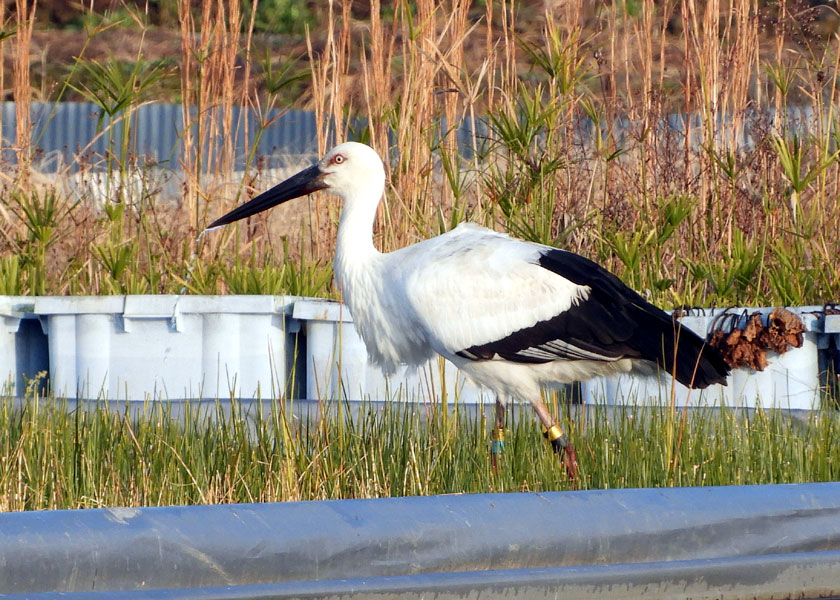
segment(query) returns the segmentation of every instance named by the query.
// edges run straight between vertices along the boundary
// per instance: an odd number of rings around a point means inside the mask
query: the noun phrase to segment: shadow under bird
[[[530,402],[545,429],[545,434],[573,479],[578,469],[575,450],[541,399],[541,387],[584,380],[595,376],[634,372],[649,374],[662,367],[681,383],[694,389],[725,382],[730,369],[717,351],[594,262],[570,252],[517,239],[467,222],[444,234],[389,253],[380,253],[373,245],[373,224],[386,182],[383,164],[377,153],[367,145],[348,141],[332,149],[318,162],[210,223],[208,229],[238,221],[287,201],[321,190],[331,191],[344,201],[338,227],[334,266],[336,282],[372,361],[389,375],[401,364],[420,365],[439,354],[496,394],[496,439],[502,436],[506,399]]]

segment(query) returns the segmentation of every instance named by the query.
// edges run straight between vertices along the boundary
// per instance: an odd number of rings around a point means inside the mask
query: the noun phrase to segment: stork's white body
[[[485,228],[466,223],[447,233],[390,253],[380,253],[360,239],[372,240],[373,214],[363,222],[347,205],[341,219],[335,259],[336,280],[372,361],[389,375],[401,364],[417,366],[440,354],[478,382],[490,388],[503,400],[508,397],[524,400],[539,398],[540,386],[579,381],[598,375],[631,371],[634,362],[628,359],[606,360],[599,356],[587,360],[520,363],[503,360],[475,361],[459,356],[457,352],[470,347],[495,341],[557,315],[587,298],[589,289],[575,284],[539,266],[537,260],[545,247],[521,241]]]

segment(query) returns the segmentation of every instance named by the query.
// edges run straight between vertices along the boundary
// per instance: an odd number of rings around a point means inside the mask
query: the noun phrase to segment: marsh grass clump
[[[804,415],[777,410],[695,409],[675,412],[660,406],[587,406],[564,424],[579,452],[581,479],[570,483],[545,445],[526,406],[511,412],[504,452],[494,468],[489,451],[489,422],[483,407],[410,402],[398,397],[391,402],[297,407],[280,401],[232,401],[171,403],[69,402],[40,394],[38,386],[31,386],[27,399],[3,398],[0,408],[0,510],[56,509],[107,506],[146,506],[379,497],[460,493],[784,483],[836,480],[840,473],[840,451],[835,441],[840,433],[840,417],[836,411],[817,411]]]

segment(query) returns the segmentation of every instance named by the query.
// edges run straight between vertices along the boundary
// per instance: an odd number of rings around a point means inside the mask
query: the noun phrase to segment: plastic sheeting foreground
[[[133,509],[129,508],[12,513],[0,515],[0,593],[12,598],[138,598],[195,599],[492,597],[611,598],[807,598],[840,595],[840,483],[792,485],[650,489],[518,494],[464,495],[407,498]]]

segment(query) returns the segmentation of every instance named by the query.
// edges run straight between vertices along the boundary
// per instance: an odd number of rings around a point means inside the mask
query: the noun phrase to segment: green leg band
[[[499,454],[503,453],[504,449],[505,432],[503,428],[495,428],[491,434],[491,454]]]

